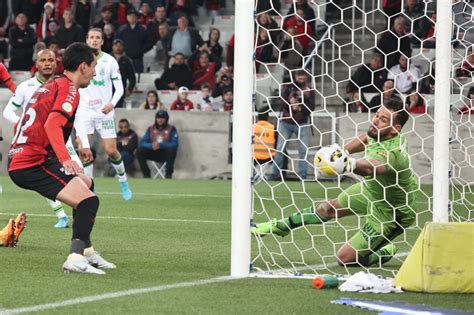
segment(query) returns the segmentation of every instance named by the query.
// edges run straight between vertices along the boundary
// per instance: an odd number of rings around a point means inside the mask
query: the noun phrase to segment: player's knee
[[[93,182],[92,178],[88,176],[83,174],[80,174],[78,175],[82,181],[86,184],[86,186],[90,188],[92,185],[93,187]]]
[[[356,262],[357,258],[357,251],[354,250],[351,246],[347,243],[339,249],[337,253],[337,262],[339,266],[343,266],[348,264],[352,264]]]
[[[322,216],[326,218],[335,218],[336,216],[336,210],[330,202],[323,202],[317,206],[317,213]]]
[[[107,146],[106,148],[105,146],[105,151],[108,156],[110,157],[114,157],[120,154],[118,152],[116,148],[117,147],[111,146]]]

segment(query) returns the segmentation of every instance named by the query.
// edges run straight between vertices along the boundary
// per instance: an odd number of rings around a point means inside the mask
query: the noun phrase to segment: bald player
[[[4,118],[16,125],[20,119],[16,112],[20,109],[24,109],[29,102],[34,92],[54,75],[56,68],[56,58],[54,52],[48,49],[44,49],[37,53],[36,66],[38,70],[34,77],[19,84],[14,94],[9,101],[3,112]],[[67,228],[69,225],[69,221],[61,202],[47,199],[48,202],[58,218],[58,222],[53,226],[56,228]],[[82,165],[72,143],[69,138],[67,147],[72,159]]]

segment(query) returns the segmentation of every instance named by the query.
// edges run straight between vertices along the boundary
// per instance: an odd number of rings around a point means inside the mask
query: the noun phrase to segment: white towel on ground
[[[360,271],[349,278],[341,285],[339,286],[339,290],[345,292],[384,293],[399,293],[403,292],[400,288],[394,287],[392,282],[393,280],[392,278],[388,278],[377,276],[373,274]]]

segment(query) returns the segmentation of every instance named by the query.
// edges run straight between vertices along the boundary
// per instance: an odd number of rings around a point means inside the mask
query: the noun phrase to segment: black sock
[[[97,196],[93,196],[84,200],[78,205],[76,209],[73,213],[74,218],[73,223],[73,235],[72,237],[73,241],[78,239],[82,241],[85,247],[90,241],[90,234],[92,230],[99,205],[99,200]]]

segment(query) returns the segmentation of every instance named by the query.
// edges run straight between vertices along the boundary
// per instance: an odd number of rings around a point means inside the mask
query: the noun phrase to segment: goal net
[[[436,28],[436,2],[413,0],[389,1],[352,1],[344,0],[322,1],[257,1],[255,9],[255,85],[254,122],[265,120],[275,127],[254,128],[254,174],[252,184],[252,224],[286,219],[291,215],[336,197],[353,184],[365,181],[361,176],[346,174],[330,180],[315,179],[313,159],[316,151],[324,146],[336,143],[342,146],[361,133],[366,133],[379,106],[393,98],[401,99],[410,117],[401,131],[407,141],[411,169],[417,179],[416,202],[405,205],[412,211],[413,223],[403,228],[402,233],[395,238],[386,237],[386,241],[396,246],[399,252],[389,261],[382,264],[383,257],[371,266],[351,266],[338,264],[337,251],[355,234],[364,228],[364,224],[373,214],[372,200],[368,212],[335,219],[319,224],[301,224],[283,237],[273,232],[263,236],[253,235],[251,249],[251,270],[261,275],[292,274],[350,274],[360,270],[381,272],[390,275],[397,270],[409,252],[425,222],[433,220],[433,171],[436,166],[433,157],[435,116]],[[449,143],[445,144],[445,158],[449,160],[449,174],[444,174],[449,188],[449,204],[445,207],[451,221],[472,221],[474,216],[474,87],[471,74],[474,69],[474,23],[471,18],[474,13],[469,2],[453,1],[452,38],[451,44],[450,129]],[[275,132],[275,145],[267,132]],[[397,219],[397,211],[393,209],[393,222]],[[365,153],[357,153],[353,157],[362,158]]]

